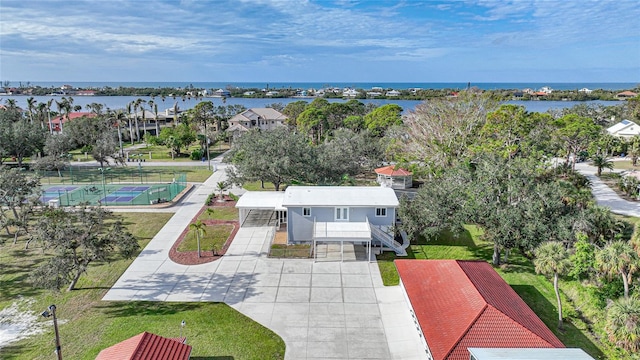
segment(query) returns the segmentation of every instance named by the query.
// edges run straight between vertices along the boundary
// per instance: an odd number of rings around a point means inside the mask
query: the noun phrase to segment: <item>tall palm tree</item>
[[[45,115],[48,111],[47,107],[47,103],[39,103],[37,106],[37,110],[38,120],[40,121],[41,129],[45,129]]]
[[[197,247],[198,257],[201,257],[201,249],[200,242],[201,238],[205,233],[206,235],[206,229],[205,231],[206,225],[199,220],[195,223],[191,223],[189,226],[190,230],[194,231],[196,236],[197,242]]]
[[[49,132],[52,133],[53,133],[53,125],[51,119],[51,107],[54,100],[53,99],[49,99],[51,100],[47,101],[47,111],[49,128]]]
[[[132,124],[132,109],[134,104],[133,100],[132,102],[129,102],[126,106],[126,110],[128,114],[128,124],[130,136],[130,140],[132,145],[134,144],[134,136]]]
[[[160,130],[159,131],[158,118],[158,105],[154,100],[150,100],[148,103],[154,114],[154,119],[156,134],[156,136],[159,136]]]
[[[32,125],[33,121],[33,114],[36,109],[36,101],[33,97],[29,97],[27,100],[27,107],[29,115],[30,122]]]
[[[542,243],[535,251],[535,257],[534,262],[536,273],[542,274],[546,276],[553,276],[554,289],[556,297],[558,309],[558,329],[562,329],[563,325],[562,304],[559,289],[559,276],[564,275],[570,270],[571,264],[569,260],[569,255],[565,247],[561,242],[554,241]]]
[[[640,297],[634,296],[630,298],[622,298],[612,303],[608,308],[606,317],[605,330],[609,336],[609,340],[617,346],[626,350],[632,353],[636,353],[640,352]]]
[[[622,277],[624,288],[624,298],[629,299],[629,282],[633,274],[640,269],[640,260],[638,255],[631,245],[627,242],[620,240],[611,242],[596,253],[596,263],[599,268],[606,276],[611,277],[618,275]]]

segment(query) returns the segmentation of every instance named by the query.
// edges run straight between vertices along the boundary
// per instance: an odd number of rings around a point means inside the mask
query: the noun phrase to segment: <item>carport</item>
[[[284,194],[283,192],[265,191],[251,191],[244,194],[240,197],[236,205],[239,210],[239,221],[242,227],[278,226],[282,223],[287,223],[287,211],[282,205]]]
[[[367,258],[369,262],[371,258],[371,229],[369,222],[314,222],[313,236],[314,256],[314,261],[317,261],[317,243],[339,243],[341,248],[341,260],[344,261],[344,243],[365,244],[367,251]]]

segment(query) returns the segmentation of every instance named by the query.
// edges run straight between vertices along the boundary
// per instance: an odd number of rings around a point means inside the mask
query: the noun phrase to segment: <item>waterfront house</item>
[[[640,135],[640,127],[635,122],[628,120],[622,120],[622,121],[606,129],[608,133],[615,137],[624,138],[631,138],[635,136]]]
[[[593,90],[586,88],[582,88],[577,91],[580,92],[587,94],[591,94],[593,91]]]
[[[346,98],[356,98],[361,93],[354,89],[346,89],[342,92],[342,96]]]
[[[395,90],[391,90],[391,91],[386,92],[386,96],[389,97],[396,97],[400,96],[401,93],[399,91]]]
[[[217,89],[219,90],[214,91],[212,96],[215,97],[230,97],[231,95],[231,93],[227,90],[221,89]]]
[[[533,353],[532,349],[541,348],[558,349],[565,348],[562,343],[507,283],[500,277],[489,263],[482,261],[438,260],[394,260],[399,274],[401,286],[410,305],[410,309],[420,333],[429,359],[438,360],[470,360],[469,348],[523,348],[522,353]],[[478,360],[492,359],[487,356]]]
[[[254,128],[257,128],[261,130],[270,130],[280,126],[284,126],[286,121],[289,117],[272,108],[252,108],[242,112],[242,113],[236,115],[229,120],[229,127],[226,131],[230,133],[235,137],[239,136],[242,133]]]
[[[384,250],[391,250],[402,256],[406,256],[406,249],[409,244],[405,237],[402,244],[396,241],[392,229],[396,222],[396,211],[399,205],[398,199],[393,189],[381,187],[335,186],[290,186],[283,192],[248,192],[241,196],[236,206],[239,210],[241,226],[273,226],[277,229],[286,229],[287,244],[311,244],[315,250],[319,244],[338,244],[343,248],[345,243],[351,245],[364,245],[370,257],[372,245]]]
[[[624,91],[617,94],[616,93],[616,98],[620,100],[623,100],[636,97],[638,94],[631,91]]]
[[[68,114],[68,115],[64,114],[51,119],[51,125],[53,129],[53,132],[59,133],[63,131],[65,124],[75,119],[86,117],[92,118],[98,116],[92,112],[72,112]]]

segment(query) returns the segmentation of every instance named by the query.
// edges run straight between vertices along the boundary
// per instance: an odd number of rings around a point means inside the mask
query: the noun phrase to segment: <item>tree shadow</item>
[[[570,319],[565,318],[564,325],[564,329],[561,331],[557,329],[557,309],[555,305],[549,302],[545,296],[539,292],[537,288],[531,285],[510,285],[514,290],[537,315],[554,334],[561,340],[563,344],[569,348],[580,348],[596,359],[604,358],[604,354],[594,342],[572,323]]]

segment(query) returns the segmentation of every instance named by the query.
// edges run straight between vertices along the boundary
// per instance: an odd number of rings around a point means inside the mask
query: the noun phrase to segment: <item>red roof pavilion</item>
[[[563,344],[517,294],[495,271],[489,263],[481,261],[433,260],[394,260],[401,280],[430,351],[434,360],[469,360],[468,347],[481,348],[564,348]]]
[[[101,351],[96,358],[96,360],[189,360],[192,347],[184,343],[185,338],[177,339],[167,338],[147,332],[144,332]]]
[[[398,167],[394,165],[391,165],[387,166],[375,169],[375,172],[378,174],[390,176],[408,176],[412,175],[412,172],[406,170]]]

